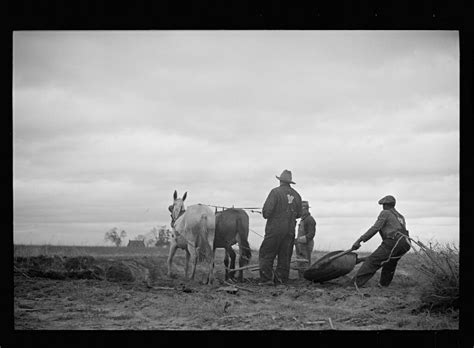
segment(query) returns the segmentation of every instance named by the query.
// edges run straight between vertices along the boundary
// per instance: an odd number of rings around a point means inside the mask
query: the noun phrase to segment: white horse
[[[183,198],[179,198],[175,189],[173,197],[173,205],[169,207],[171,213],[173,236],[171,240],[168,261],[168,276],[172,276],[171,267],[172,269],[172,260],[178,247],[186,250],[185,276],[188,280],[188,272],[189,262],[191,259],[191,274],[190,279],[194,280],[197,261],[207,261],[208,265],[208,273],[206,283],[212,284],[214,277],[214,251],[213,247],[215,235],[215,215],[212,209],[205,205],[198,204],[192,205],[185,209],[184,202],[187,196],[187,191],[183,196]]]

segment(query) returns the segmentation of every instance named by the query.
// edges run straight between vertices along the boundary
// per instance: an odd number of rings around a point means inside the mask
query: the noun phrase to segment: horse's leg
[[[248,252],[248,251],[245,250],[246,246],[240,246],[239,244],[239,268],[243,267],[249,264],[249,261],[247,256]],[[243,270],[239,270],[238,272],[238,276],[237,277],[239,282],[243,282]]]
[[[225,248],[225,255],[224,259],[225,271],[225,280],[228,280],[229,278],[229,254],[227,248]]]
[[[215,249],[211,249],[211,259],[209,263],[209,269],[208,278],[206,283],[212,285],[214,280],[214,265]]]
[[[239,268],[246,266],[249,262],[247,258],[241,253],[239,256]],[[239,270],[238,272],[238,276],[237,277],[239,282],[243,282],[243,270]]]
[[[250,246],[248,242],[248,234],[249,230],[248,225],[248,221],[244,222],[243,220],[239,219],[237,221],[237,240],[239,248],[239,268],[248,265],[251,257],[251,251]],[[239,270],[238,277],[239,282],[243,282],[243,270]]]
[[[190,258],[190,253],[187,247],[185,249],[186,254],[185,267],[185,279],[188,279],[189,264]]]
[[[196,269],[197,261],[197,254],[196,247],[192,246],[190,247],[188,246],[190,254],[191,266],[191,273],[190,280],[194,280],[195,273]]]
[[[232,271],[236,268],[235,267],[236,254],[231,245],[230,244],[226,250],[227,251],[228,251],[230,258],[231,262],[230,263],[230,270],[231,268],[230,274],[230,278],[233,279],[234,279],[235,271]]]
[[[177,244],[175,240],[173,239],[171,239],[170,245],[169,254],[167,262],[168,267],[168,271],[167,275],[170,277],[172,277],[172,271],[171,273],[172,265],[172,260],[174,256],[177,249]]]

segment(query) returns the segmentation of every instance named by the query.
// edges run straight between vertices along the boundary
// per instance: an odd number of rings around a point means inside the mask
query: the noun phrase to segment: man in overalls
[[[281,175],[276,177],[280,182],[280,186],[272,189],[267,198],[263,206],[262,212],[263,218],[267,219],[264,238],[259,251],[260,281],[259,285],[271,285],[275,283],[286,283],[289,277],[291,252],[295,236],[296,219],[301,217],[301,198],[298,192],[289,186],[296,183],[292,181],[292,171],[284,170]],[[275,272],[273,272],[273,263],[277,256],[277,264]]]
[[[295,247],[296,255],[298,259],[305,259],[309,261],[305,262],[297,262],[297,266],[298,270],[299,278],[303,278],[304,268],[311,266],[311,255],[314,245],[314,239],[316,228],[316,221],[311,215],[309,211],[309,205],[308,201],[302,201],[302,214],[298,229],[297,236],[295,240]]]
[[[378,231],[382,238],[382,243],[365,261],[361,266],[353,279],[355,286],[362,286],[373,276],[380,267],[382,268],[379,286],[385,287],[389,285],[393,278],[397,264],[401,257],[409,250],[411,246],[409,240],[404,236],[408,236],[408,230],[406,230],[406,225],[404,217],[395,209],[396,200],[393,196],[389,195],[379,200],[378,203],[383,205],[383,209],[380,213],[374,225],[355,242],[352,247],[354,251],[361,247],[359,243],[369,241]]]

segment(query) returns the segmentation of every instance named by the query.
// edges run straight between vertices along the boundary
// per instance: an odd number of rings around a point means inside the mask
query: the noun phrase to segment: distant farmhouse
[[[145,248],[145,245],[143,240],[130,240],[128,244],[128,247],[137,248]]]

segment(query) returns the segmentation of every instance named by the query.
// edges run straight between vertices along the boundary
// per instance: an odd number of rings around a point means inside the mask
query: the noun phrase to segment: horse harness
[[[173,218],[173,214],[169,215],[171,216],[171,220],[172,220],[170,225],[171,225],[172,228],[174,228],[176,221],[184,214],[186,210],[185,209],[181,209],[181,210],[177,217],[176,218],[176,219]]]

